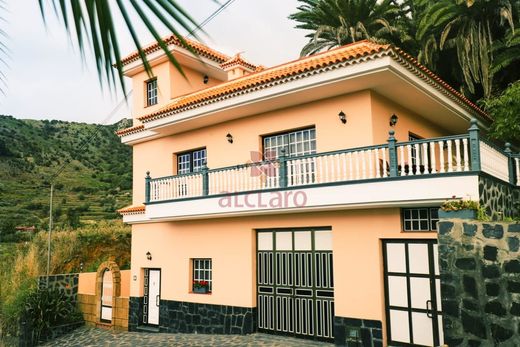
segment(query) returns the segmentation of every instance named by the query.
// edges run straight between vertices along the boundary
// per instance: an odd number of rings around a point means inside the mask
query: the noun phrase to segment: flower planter
[[[439,213],[438,214],[439,218],[450,219],[454,218],[461,219],[477,219],[477,211],[475,210],[470,209],[466,209],[454,211],[445,211],[441,209],[439,209]]]
[[[208,293],[208,287],[194,287],[193,289],[193,293],[206,294]]]

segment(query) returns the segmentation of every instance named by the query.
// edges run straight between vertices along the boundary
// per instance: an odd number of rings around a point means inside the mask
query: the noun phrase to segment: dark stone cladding
[[[131,331],[137,331],[137,326],[141,324],[140,320],[142,316],[143,298],[144,297],[130,297],[129,300],[129,309],[128,330]]]
[[[216,334],[249,334],[255,332],[257,327],[256,316],[257,318],[256,308],[248,308],[232,306],[194,303],[177,301],[161,300],[159,311],[160,332],[177,333],[193,333]]]
[[[520,189],[484,173],[479,174],[479,185],[480,205],[484,207],[487,214],[491,216],[493,220],[499,220],[505,217],[511,217],[519,213],[518,209],[518,205],[514,206],[520,199]]]
[[[335,316],[334,319],[334,343],[338,346],[352,346],[375,347],[383,347],[382,336],[382,321],[363,319]]]
[[[441,218],[438,225],[439,230],[450,230],[447,232],[438,234],[439,261],[443,315],[444,343],[451,347],[474,346],[520,346],[520,249],[515,245],[520,244],[520,224],[504,222],[485,222],[462,220],[445,220]],[[464,232],[469,228],[475,231],[471,233]],[[466,246],[472,244],[472,249]]]
[[[69,298],[74,302],[77,302],[77,298],[79,282],[79,273],[71,273],[69,274],[65,274],[49,275],[47,281],[47,276],[40,276],[38,280],[38,285],[41,289],[46,287],[48,282],[49,288],[56,289],[62,292]]]

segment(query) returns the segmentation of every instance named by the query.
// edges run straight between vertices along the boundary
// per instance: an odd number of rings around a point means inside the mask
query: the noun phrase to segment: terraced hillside
[[[116,209],[128,204],[131,200],[131,149],[121,143],[114,133],[118,128],[127,126],[127,120],[111,125],[103,125],[58,121],[23,120],[7,116],[0,116],[0,232],[11,230],[16,225],[35,226],[40,229],[45,227],[48,221],[49,201],[49,178],[60,170],[64,171],[55,180],[54,208],[55,227],[72,228],[95,221],[117,218]]]

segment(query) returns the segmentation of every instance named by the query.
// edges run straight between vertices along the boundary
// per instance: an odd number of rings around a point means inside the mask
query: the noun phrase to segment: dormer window
[[[158,103],[157,90],[157,79],[155,78],[146,82],[146,96],[147,106],[151,106],[156,104]]]

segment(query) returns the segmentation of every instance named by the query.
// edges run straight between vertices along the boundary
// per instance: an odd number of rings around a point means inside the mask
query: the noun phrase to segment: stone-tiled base
[[[256,308],[249,308],[206,304],[161,300],[160,305],[160,331],[172,333],[194,333],[217,334],[249,334],[256,331]]]
[[[381,321],[334,316],[334,335],[335,345],[340,346],[352,346],[375,347],[382,347],[382,325]]]
[[[175,301],[161,300],[159,311],[159,332],[178,333],[228,334],[249,334],[256,331],[256,308],[248,308],[231,306],[203,304]],[[136,331],[138,326],[142,324],[142,316],[143,298],[131,297],[129,301],[129,312],[128,331]]]
[[[141,324],[142,320],[143,297],[130,297],[129,299],[129,303],[128,326],[128,331],[137,331],[137,326]]]
[[[78,290],[79,280],[79,274],[75,273],[70,274],[62,274],[52,275],[48,276],[48,283],[50,288],[57,289],[65,293],[68,298],[72,299],[72,301],[76,303]],[[39,288],[45,288],[47,285],[47,276],[39,276]]]

